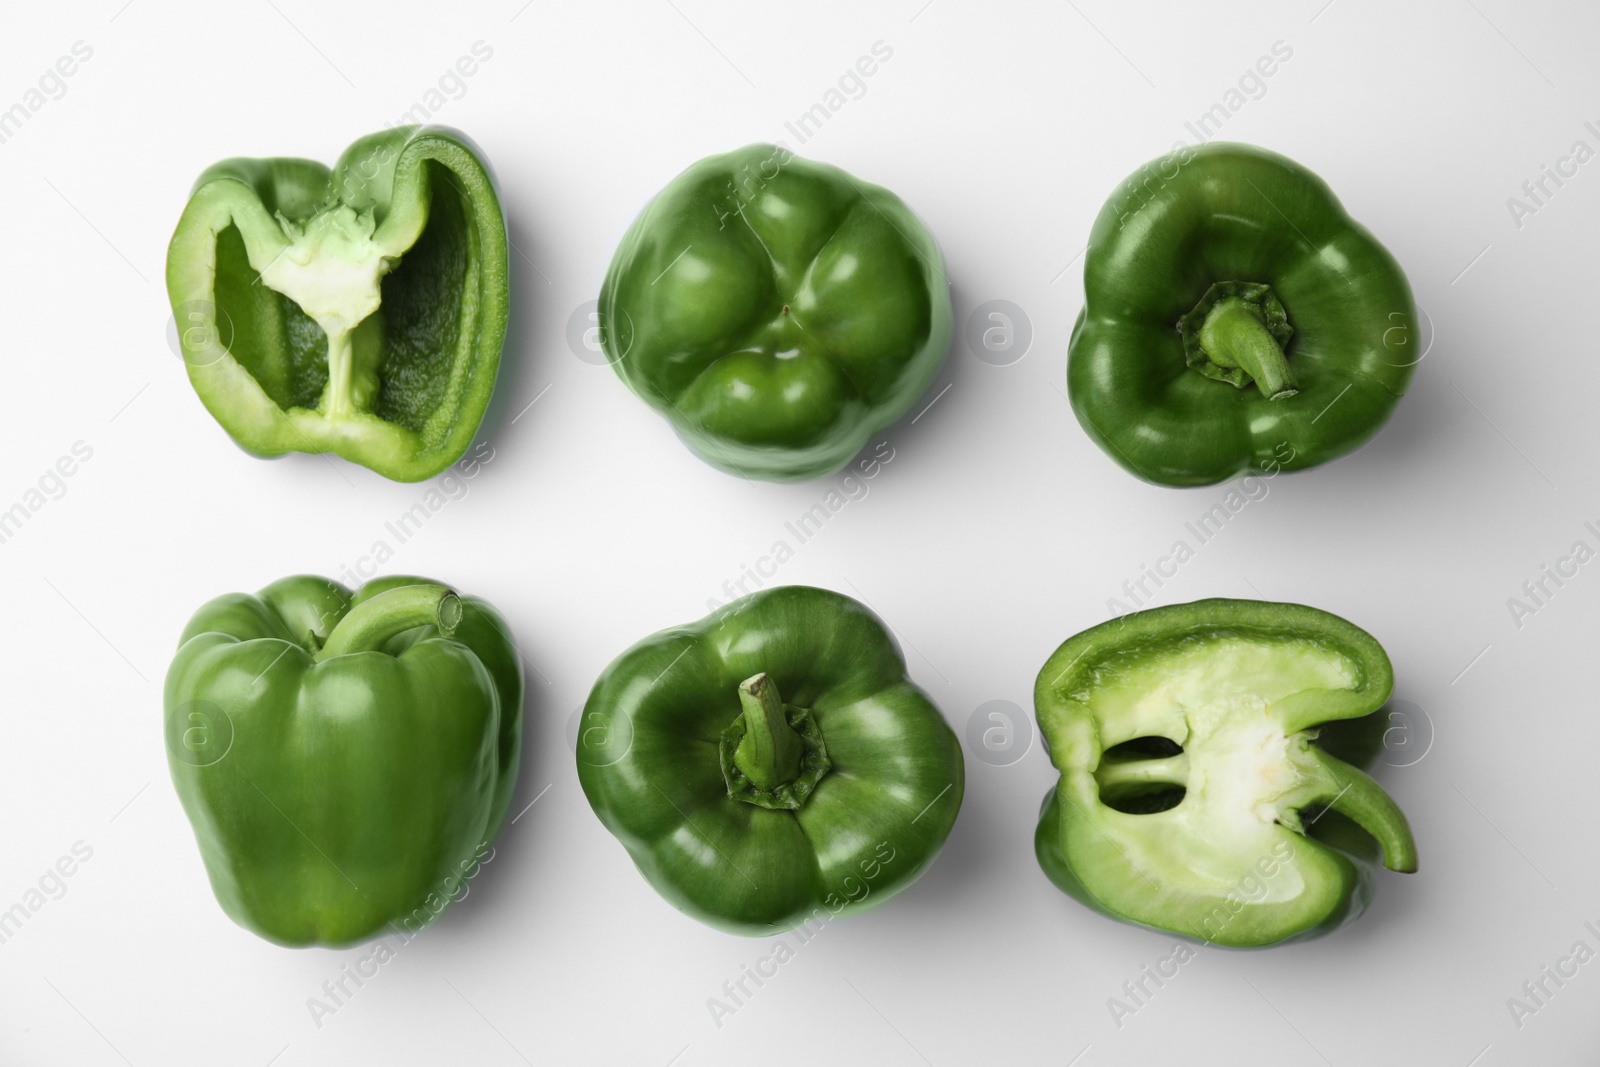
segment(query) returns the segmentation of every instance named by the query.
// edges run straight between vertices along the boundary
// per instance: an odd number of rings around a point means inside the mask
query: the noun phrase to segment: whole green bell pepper
[[[209,412],[244,450],[263,456],[330,451],[398,481],[418,481],[442,472],[464,454],[485,413],[499,368],[508,315],[507,232],[492,177],[474,144],[458,131],[430,126],[398,128],[357,140],[332,169],[305,159],[231,159],[210,167],[197,181],[168,248],[167,284],[188,376]]]
[[[577,767],[584,792],[604,825],[619,838],[644,876],[668,902],[701,921],[732,932],[759,936],[875,907],[910,885],[931,863],[955,823],[964,790],[964,765],[958,740],[928,696],[908,679],[901,652],[881,621],[862,604],[831,591],[795,586],[761,591],[728,604],[697,623],[666,630],[640,641],[608,665],[583,707]]]
[[[523,670],[505,622],[489,604],[421,578],[391,577],[368,583],[355,593],[325,578],[298,576],[275,582],[256,595],[226,594],[202,606],[185,628],[165,681],[165,722],[170,772],[197,839],[215,895],[231,919],[265,938],[284,945],[345,945],[369,939],[394,922],[414,931],[459,895],[504,819],[516,780],[522,732]]]
[[[1122,920],[1225,946],[1260,946],[1324,933],[1362,914],[1372,894],[1377,845],[1387,868],[1408,873],[1417,867],[1416,848],[1404,814],[1377,783],[1333,751],[1368,760],[1377,751],[1361,735],[1391,694],[1393,672],[1385,652],[1370,635],[1335,615],[1299,605],[1216,599],[1132,613],[1082,632],[1059,646],[1038,675],[1034,698],[1041,731],[1061,778],[1043,806],[1035,840],[1038,861],[1056,886],[1089,907]]]
[[[1108,455],[1132,472],[1155,483],[1180,486],[1212,484],[1251,469],[1294,470],[1315,466],[1359,447],[1381,428],[1407,388],[1418,359],[1417,315],[1406,278],[1390,254],[1345,212],[1331,190],[1316,175],[1282,156],[1242,144],[1213,143],[1177,151],[1141,167],[1109,199],[1094,223],[1085,258],[1085,303],[1069,343],[1068,378],[1070,401],[1081,425]]]
[[[637,217],[617,249],[600,293],[601,342],[607,358],[630,389],[665,416],[691,450],[716,467],[756,479],[794,480],[821,476],[840,469],[879,431],[901,416],[933,380],[950,346],[951,316],[948,284],[934,239],[897,196],[834,167],[797,158],[781,147],[759,144],[699,161],[672,181]]]

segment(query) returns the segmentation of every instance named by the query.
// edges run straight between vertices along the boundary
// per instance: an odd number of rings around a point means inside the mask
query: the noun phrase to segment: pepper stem
[[[1323,793],[1315,798],[1358,824],[1382,845],[1384,866],[1390,870],[1407,873],[1416,871],[1418,863],[1417,850],[1407,820],[1397,804],[1376,781],[1359,769],[1314,746],[1308,746],[1307,750],[1320,771],[1324,782]]]
[[[396,587],[358,605],[339,621],[314,659],[320,661],[341,655],[380,650],[387,641],[406,630],[425,625],[436,625],[444,635],[452,633],[462,618],[462,604],[457,594],[442,585],[420,584]]]
[[[769,791],[798,777],[803,751],[800,735],[789,725],[777,687],[769,675],[763,672],[748,679],[738,687],[745,733],[734,751],[733,760],[737,767],[760,790]]]
[[[1211,361],[1222,367],[1241,369],[1253,379],[1263,396],[1272,401],[1294,395],[1298,389],[1282,349],[1267,329],[1260,315],[1250,303],[1240,297],[1230,297],[1216,303],[1208,312],[1199,332],[1200,346]]]

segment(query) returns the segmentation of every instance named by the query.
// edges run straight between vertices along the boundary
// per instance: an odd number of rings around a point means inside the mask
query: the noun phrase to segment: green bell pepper
[[[898,197],[832,166],[801,160],[780,147],[760,144],[701,160],[677,177],[641,213],[624,236],[607,273],[599,299],[603,351],[629,388],[664,415],[692,451],[718,468],[752,478],[790,480],[819,477],[841,468],[879,431],[900,417],[933,380],[951,344],[951,308],[942,261],[934,239]]]
[[[508,315],[507,232],[492,177],[473,143],[456,130],[407,126],[362,138],[347,150],[332,170],[318,162],[300,159],[232,159],[217,164],[200,175],[168,248],[167,285],[189,378],[207,409],[240,446],[256,455],[333,452],[397,481],[418,481],[442,472],[464,454],[484,415],[497,376]]]
[[[415,931],[459,893],[506,816],[517,774],[522,732],[523,670],[505,622],[489,604],[420,578],[392,577],[370,582],[355,592],[327,579],[301,575],[275,582],[256,595],[226,594],[202,606],[185,628],[165,681],[165,723],[170,771],[220,905],[235,922],[276,943],[346,945],[369,939],[394,922]]]
[[[955,823],[964,789],[964,764],[958,740],[928,696],[909,680],[896,642],[873,612],[847,596],[793,585],[757,592],[723,607],[699,622],[662,631],[632,646],[604,670],[584,706],[578,749],[579,782],[601,822],[621,841],[646,879],[673,905],[708,925],[738,933],[760,936],[877,906],[910,885],[931,863]]]
[[[1405,392],[1418,358],[1417,315],[1406,278],[1391,255],[1345,212],[1331,190],[1316,175],[1284,157],[1248,145],[1215,143],[1177,151],[1141,167],[1105,204],[1093,226],[1085,258],[1085,303],[1069,343],[1068,378],[1070,401],[1081,425],[1105,452],[1133,473],[1158,484],[1187,486],[1211,484],[1252,469],[1293,470],[1311,467],[1356,449],[1379,430]]]
[[[1216,599],[1132,613],[1084,631],[1059,646],[1038,675],[1034,698],[1040,727],[1060,779],[1043,806],[1035,840],[1038,861],[1057,887],[1089,907],[1121,920],[1224,946],[1260,946],[1324,933],[1360,915],[1371,897],[1377,845],[1389,870],[1416,871],[1416,848],[1403,812],[1377,783],[1334,751],[1367,761],[1377,750],[1361,738],[1392,691],[1392,666],[1380,645],[1366,632],[1331,614],[1300,605]]]

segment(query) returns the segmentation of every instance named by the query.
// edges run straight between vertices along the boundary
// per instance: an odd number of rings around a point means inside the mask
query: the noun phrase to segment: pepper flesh
[[[417,481],[440,473],[462,456],[483,418],[498,371],[509,309],[506,229],[491,174],[474,144],[458,131],[434,126],[399,128],[360,139],[347,150],[333,169],[304,159],[232,159],[212,166],[200,176],[168,248],[167,283],[189,380],[208,410],[242,448],[261,457],[296,452],[332,452],[398,481]]]
[[[1254,947],[1327,932],[1360,914],[1371,896],[1374,841],[1391,871],[1415,871],[1417,853],[1405,816],[1379,785],[1318,740],[1319,727],[1349,737],[1336,724],[1367,721],[1389,698],[1393,675],[1388,658],[1373,637],[1337,616],[1299,605],[1231,600],[1210,600],[1134,613],[1085,631],[1064,643],[1042,668],[1034,694],[1040,727],[1061,780],[1045,801],[1035,844],[1042,868],[1067,894],[1113,917],[1207,942]]]
[[[413,933],[457,896],[504,819],[516,780],[522,732],[522,669],[504,621],[489,604],[420,578],[390,577],[352,591],[327,579],[301,575],[275,582],[256,595],[228,594],[203,605],[186,627],[165,682],[165,718],[170,771],[220,905],[235,922],[280,945],[350,945],[378,935],[397,922]]]
[[[926,694],[908,679],[904,660],[884,624],[863,605],[834,592],[804,587],[776,587],[736,600],[697,623],[655,633],[622,654],[600,675],[583,710],[577,751],[580,783],[599,819],[626,847],[642,874],[673,906],[710,925],[736,933],[762,935],[876,906],[906,888],[929,866],[954,825],[965,786],[960,743]]]
[[[951,334],[950,298],[940,253],[931,235],[896,195],[831,166],[799,159],[779,146],[755,145],[699,161],[672,181],[637,217],[617,249],[600,294],[601,337],[607,358],[630,389],[666,417],[688,447],[713,466],[751,478],[790,480],[819,477],[842,468],[876,433],[901,416],[932,381],[947,353]]]
[[[1345,211],[1326,183],[1286,157],[1244,144],[1210,143],[1181,149],[1141,167],[1110,198],[1094,222],[1084,262],[1085,301],[1069,344],[1068,383],[1072,408],[1085,431],[1112,459],[1149,482],[1178,486],[1206,485],[1252,470],[1296,470],[1314,466],[1360,447],[1380,429],[1404,394],[1420,357],[1417,314],[1406,278],[1392,256]]]

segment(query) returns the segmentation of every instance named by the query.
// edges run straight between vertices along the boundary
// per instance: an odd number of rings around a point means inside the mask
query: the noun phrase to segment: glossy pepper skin
[[[787,481],[819,477],[840,469],[879,431],[900,417],[932,382],[950,346],[951,312],[947,278],[935,240],[897,196],[830,166],[800,159],[781,147],[759,144],[699,161],[672,181],[637,217],[614,254],[599,299],[604,352],[629,388],[666,417],[685,443],[707,463],[749,478]]]
[[[1043,871],[1067,894],[1105,915],[1205,942],[1238,947],[1263,946],[1325,933],[1361,915],[1372,893],[1378,846],[1388,869],[1409,873],[1417,867],[1416,849],[1405,815],[1379,785],[1335,751],[1363,763],[1375,756],[1383,720],[1375,715],[1393,688],[1390,661],[1373,637],[1337,616],[1301,605],[1216,599],[1133,613],[1089,629],[1066,641],[1043,666],[1034,691],[1039,724],[1061,779],[1044,802],[1034,844]]]
[[[791,585],[762,591],[732,602],[697,623],[661,631],[626,650],[599,677],[584,708],[578,746],[578,773],[584,791],[600,820],[622,842],[646,879],[674,906],[709,925],[739,934],[764,935],[877,906],[911,884],[932,862],[955,822],[964,791],[964,764],[958,740],[928,696],[908,679],[901,652],[881,621],[861,603],[831,591]]]
[[[497,377],[508,316],[507,232],[492,176],[475,145],[457,130],[429,126],[399,128],[362,138],[349,148],[331,171],[320,162],[301,159],[229,159],[201,174],[169,245],[167,288],[190,381],[210,413],[242,448],[259,456],[332,452],[397,481],[431,478],[462,457],[482,419]]]
[[[515,783],[522,737],[523,671],[505,622],[489,604],[421,578],[393,577],[370,582],[355,592],[327,579],[298,575],[274,583],[255,595],[229,594],[205,603],[186,626],[165,682],[165,723],[171,777],[191,823],[216,897],[231,919],[281,945],[349,945],[380,935],[394,924],[413,932],[459,895],[504,819]]]
[[[1323,180],[1287,158],[1244,144],[1213,143],[1179,150],[1139,168],[1106,203],[1093,225],[1085,259],[1085,303],[1071,338],[1068,363],[1069,397],[1080,424],[1111,458],[1145,480],[1171,486],[1207,485],[1253,469],[1304,469],[1352,451],[1380,430],[1405,391],[1420,355],[1417,315],[1406,278],[1389,252],[1348,215]]]

